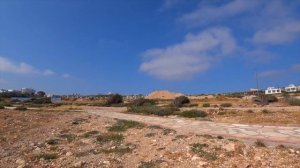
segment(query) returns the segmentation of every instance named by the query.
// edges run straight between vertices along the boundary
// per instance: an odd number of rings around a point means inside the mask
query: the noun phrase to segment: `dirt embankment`
[[[159,91],[155,91],[146,96],[147,99],[152,99],[167,100],[175,99],[177,97],[185,95],[181,93],[170,92],[170,91],[161,90]]]

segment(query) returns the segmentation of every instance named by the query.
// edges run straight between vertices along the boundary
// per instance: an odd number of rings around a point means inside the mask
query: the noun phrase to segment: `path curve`
[[[189,134],[187,133],[200,134],[219,135],[228,138],[234,138],[242,140],[246,142],[254,143],[256,140],[260,140],[270,146],[273,146],[281,144],[296,147],[300,147],[300,127],[294,127],[272,126],[253,125],[237,124],[219,123],[182,118],[174,116],[164,117],[150,116],[122,113],[125,109],[117,108],[100,108],[96,109],[85,109],[84,111],[104,117],[118,119],[132,120],[148,124],[155,125],[159,125],[168,128],[173,129],[182,134]]]

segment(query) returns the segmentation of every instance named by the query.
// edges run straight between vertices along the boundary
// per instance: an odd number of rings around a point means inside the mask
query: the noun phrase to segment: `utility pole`
[[[257,70],[255,70],[256,82],[257,96],[259,96],[259,89],[258,76]]]

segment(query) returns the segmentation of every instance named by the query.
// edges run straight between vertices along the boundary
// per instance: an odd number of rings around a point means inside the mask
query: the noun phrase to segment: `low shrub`
[[[268,95],[262,94],[263,95],[259,95],[258,97],[253,98],[253,101],[259,104],[266,105],[270,103],[277,102],[278,100],[276,96],[272,95]]]
[[[190,111],[185,111],[178,113],[178,115],[183,117],[190,118],[202,117],[206,117],[207,115],[207,113],[203,111],[195,110],[188,110]]]
[[[124,138],[125,137],[121,134],[114,134],[109,133],[105,134],[102,134],[97,136],[97,141],[100,142],[121,142]]]
[[[185,96],[179,96],[181,97],[176,97],[173,102],[174,106],[177,107],[181,107],[185,104],[191,103],[190,102],[190,100]]]
[[[217,159],[217,157],[216,153],[212,152],[207,152],[209,151],[204,150],[204,148],[208,148],[208,145],[206,144],[195,143],[190,145],[191,149],[191,151],[201,157],[203,157],[208,160],[213,161]]]
[[[99,131],[93,130],[95,131],[89,131],[83,134],[83,137],[87,138],[91,136],[99,134]]]
[[[165,107],[149,106],[132,106],[128,108],[128,111],[135,113],[146,114],[151,115],[166,116],[174,114],[174,112],[178,110],[179,109],[169,106],[171,107]]]
[[[266,147],[266,146],[261,140],[257,140],[255,143],[255,146],[258,147]]]
[[[139,98],[134,100],[130,103],[134,106],[146,106],[155,105],[155,101],[153,100],[143,98]]]
[[[266,113],[271,113],[266,109],[264,109],[263,108],[262,113],[268,114]]]
[[[232,107],[232,104],[230,103],[223,103],[219,106],[224,107]]]
[[[108,128],[108,131],[117,132],[123,132],[131,128],[143,128],[144,126],[144,125],[138,122],[129,120],[117,120],[117,122],[115,124]]]
[[[51,100],[51,98],[33,98],[30,100],[26,101],[27,103],[40,104],[48,104],[52,103]]]
[[[23,106],[19,106],[15,108],[15,110],[22,111],[26,111],[27,109],[27,107]]]
[[[204,107],[210,107],[210,103],[205,103],[201,106]]]
[[[113,94],[109,95],[109,96],[106,101],[106,105],[110,105],[123,103],[123,99],[122,95],[118,94]]]
[[[5,109],[5,107],[1,105],[0,104],[0,109]]]
[[[296,106],[300,106],[300,99],[294,98],[288,98],[287,101],[289,104],[289,105]]]

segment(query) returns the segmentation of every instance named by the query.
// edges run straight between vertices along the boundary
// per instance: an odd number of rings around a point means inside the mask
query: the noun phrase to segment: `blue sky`
[[[72,93],[91,94],[113,92],[125,94],[148,93],[154,90],[163,89],[190,94],[225,92],[247,90],[252,87],[256,87],[255,72],[258,72],[260,88],[264,88],[268,86],[283,86],[293,83],[300,86],[300,3],[296,0],[213,0],[192,0],[188,1],[180,0],[63,0],[0,0],[0,88],[17,89],[23,87],[30,87],[52,93],[68,94]]]

